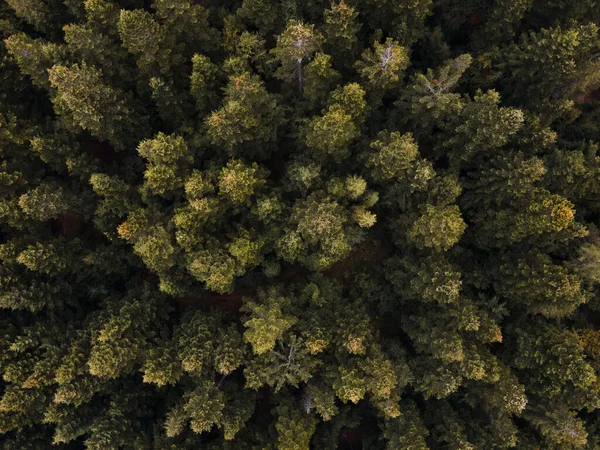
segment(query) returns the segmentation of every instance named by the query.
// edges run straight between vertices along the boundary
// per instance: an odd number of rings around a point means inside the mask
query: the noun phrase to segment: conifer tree
[[[221,146],[230,153],[235,154],[240,153],[239,147],[243,144],[257,144],[265,147],[276,138],[278,127],[282,121],[275,97],[267,92],[262,81],[255,75],[246,72],[236,76],[231,76],[225,90],[225,99],[223,105],[206,118],[207,131],[212,143]],[[264,148],[249,154],[266,152]]]
[[[280,65],[275,74],[279,78],[285,79],[289,78],[293,79],[299,90],[302,90],[304,85],[304,72],[303,65],[305,60],[309,60],[322,44],[323,37],[318,33],[314,31],[314,26],[310,26],[296,21],[290,21],[283,32],[277,37],[277,46],[273,49],[271,53]]]
[[[507,72],[504,88],[510,99],[517,98],[521,99],[526,107],[538,111],[547,105],[555,105],[570,99],[598,81],[597,70],[598,63],[595,53],[598,46],[598,26],[592,23],[576,27],[568,28],[556,27],[523,34],[519,44],[514,44],[507,49],[504,58],[501,62]]]
[[[56,89],[56,95],[53,99],[57,114],[61,115],[66,126],[74,130],[86,130],[96,138],[110,142],[115,148],[122,148],[136,139],[145,135],[147,128],[147,120],[133,104],[133,99],[122,92],[108,85],[103,81],[101,72],[83,62],[81,65],[76,64],[71,67],[56,65],[48,69],[50,85]]]
[[[328,50],[341,65],[348,66],[351,58],[358,49],[360,44],[357,36],[361,28],[361,25],[358,19],[358,12],[355,6],[347,3],[343,0],[337,2],[332,1],[329,9],[325,9],[324,14],[324,32],[326,40],[325,45]]]
[[[359,72],[369,85],[375,88],[385,89],[389,89],[397,86],[409,62],[408,55],[405,48],[399,45],[392,39],[388,39],[383,43],[375,42],[372,48],[365,50],[362,56],[362,60],[357,64]]]

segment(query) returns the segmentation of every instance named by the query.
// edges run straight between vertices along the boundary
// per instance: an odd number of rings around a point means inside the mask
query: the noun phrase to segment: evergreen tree
[[[86,130],[96,138],[110,142],[116,148],[123,148],[146,134],[147,126],[146,118],[137,111],[133,103],[133,99],[122,92],[104,83],[101,72],[83,62],[81,65],[76,64],[71,67],[56,65],[48,69],[50,85],[56,89],[56,95],[53,99],[56,111],[63,119],[66,127],[75,130]]]
[[[247,144],[257,144],[261,146],[267,146],[269,142],[274,141],[277,135],[277,129],[282,121],[276,101],[273,95],[268,93],[259,77],[246,72],[237,76],[231,76],[225,90],[225,99],[223,105],[206,118],[207,131],[212,143],[223,147],[230,153],[236,154],[242,152],[239,149],[242,143],[249,147],[244,153],[249,152],[249,155],[265,153],[266,149],[262,148],[250,153],[252,146]]]
[[[406,49],[399,45],[392,39],[388,39],[383,43],[375,42],[372,48],[365,51],[362,56],[362,60],[357,65],[358,71],[368,84],[374,88],[387,89],[397,87],[405,69],[407,68],[409,61],[408,55]]]
[[[284,79],[289,78],[293,79],[299,90],[302,90],[304,85],[304,74],[303,65],[304,61],[310,59],[319,48],[322,42],[322,36],[314,31],[314,27],[295,21],[290,21],[283,32],[277,37],[277,46],[270,52],[280,65],[275,74],[279,78]]]

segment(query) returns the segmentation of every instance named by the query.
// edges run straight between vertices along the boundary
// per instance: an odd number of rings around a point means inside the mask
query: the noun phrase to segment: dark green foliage
[[[345,449],[394,450],[598,450],[600,443],[600,52],[600,7],[595,0],[282,0],[8,0],[0,5],[0,320],[0,448],[10,450],[276,450]]]

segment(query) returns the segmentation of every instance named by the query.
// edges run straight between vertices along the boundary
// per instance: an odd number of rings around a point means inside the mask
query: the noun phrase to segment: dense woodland
[[[4,450],[335,450],[539,450],[600,450],[600,3],[596,0],[39,0],[5,0],[0,3],[0,447]]]

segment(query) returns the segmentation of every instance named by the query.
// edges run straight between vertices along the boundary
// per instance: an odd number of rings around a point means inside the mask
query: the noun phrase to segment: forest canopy
[[[0,2],[0,446],[4,450],[428,450],[600,450],[600,4],[592,0],[7,0]]]

